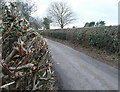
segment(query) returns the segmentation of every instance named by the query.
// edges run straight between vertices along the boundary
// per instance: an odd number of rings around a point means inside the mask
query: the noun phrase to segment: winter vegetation
[[[1,41],[2,49],[2,57],[0,63],[0,76],[2,79],[2,85],[1,83],[0,88],[2,91],[17,90],[28,90],[33,91],[38,90],[36,91],[45,90],[55,90],[54,84],[55,82],[54,72],[51,68],[52,65],[50,53],[49,52],[47,43],[43,38],[37,31],[38,27],[38,22],[37,22],[33,19],[34,20],[30,21],[31,16],[30,15],[33,11],[33,5],[31,6],[30,7],[28,3],[18,2],[10,2],[8,3],[4,2],[0,2],[0,9],[2,13],[2,15],[0,16],[2,19],[1,23],[0,24],[0,30],[2,33],[2,43]]]
[[[70,41],[72,43],[79,43],[80,45],[91,46],[95,47],[99,49],[103,49],[107,51],[108,53],[113,54],[113,53],[117,55],[118,55],[118,53],[120,54],[119,50],[120,48],[119,49],[120,46],[118,38],[118,26],[102,26],[98,27],[87,27],[81,28],[65,29],[60,29],[46,30],[41,33],[43,36],[48,37],[64,40]]]

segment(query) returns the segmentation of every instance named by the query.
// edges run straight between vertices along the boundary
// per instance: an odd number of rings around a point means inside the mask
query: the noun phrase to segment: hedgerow
[[[2,10],[1,8],[2,14],[2,22],[0,25],[0,30],[2,33],[2,43],[1,41],[2,47],[2,60],[0,61],[0,65],[2,69],[2,75],[0,71],[0,76],[2,79],[2,85],[0,85],[0,89],[1,87],[2,91],[17,90],[28,90],[32,91],[34,90],[38,91],[43,90],[54,90],[55,77],[54,74],[53,70],[51,68],[52,64],[51,60],[50,56],[51,57],[49,52],[47,43],[43,38],[38,32],[31,30],[35,28],[30,28],[30,24],[29,21],[26,20],[26,18],[22,17],[20,12],[18,11],[16,7],[17,7],[16,2],[12,2],[8,3],[7,4],[3,2],[4,3],[0,3]]]
[[[82,45],[92,46],[96,48],[105,50],[109,53],[111,54],[113,53],[117,54],[119,51],[119,47],[120,45],[118,43],[118,26],[107,26],[103,27],[97,27],[83,28],[69,29],[65,29],[61,30],[63,29],[59,30],[61,29],[51,30],[47,30],[42,32],[43,35],[46,36],[59,39],[64,40],[71,41],[69,42],[76,43]]]

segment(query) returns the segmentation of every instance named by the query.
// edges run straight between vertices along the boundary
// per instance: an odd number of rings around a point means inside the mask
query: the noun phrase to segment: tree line
[[[100,22],[95,22],[97,23],[93,22],[87,23],[89,22],[85,23],[84,27],[96,27],[105,26],[106,22],[105,24],[105,21],[98,21]]]
[[[57,25],[58,27],[59,25],[62,30],[66,25],[68,25],[72,23],[76,20],[76,18],[73,11],[72,10],[67,3],[63,2],[55,2],[51,3],[46,12],[47,12],[47,13],[46,17],[42,18],[37,17],[37,18],[32,17],[31,14],[35,12],[37,9],[37,7],[33,1],[29,0],[30,1],[26,0],[26,2],[17,2],[18,10],[20,10],[22,14],[32,25],[33,27],[34,25],[34,28],[38,30],[39,29],[50,29],[50,25],[51,23]],[[98,22],[94,23],[96,22],[85,23],[84,27],[96,27],[105,26],[105,21],[100,21]],[[74,27],[75,29],[75,26]]]

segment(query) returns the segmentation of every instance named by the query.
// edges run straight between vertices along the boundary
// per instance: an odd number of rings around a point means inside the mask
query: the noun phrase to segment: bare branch
[[[0,86],[0,88],[4,88],[15,83],[15,81],[13,82],[11,82],[2,86]]]
[[[16,51],[14,48],[13,50],[10,54],[5,60],[4,63],[5,63],[9,62],[15,53]]]
[[[54,2],[54,4],[53,2],[48,10],[49,15],[50,15],[57,24],[62,28],[73,21],[74,20],[75,20],[72,10],[71,11],[70,7],[68,7],[66,3],[60,2]]]
[[[35,65],[33,64],[29,63],[27,64],[22,66],[15,68],[17,67],[9,67],[10,70],[19,70],[32,67]]]

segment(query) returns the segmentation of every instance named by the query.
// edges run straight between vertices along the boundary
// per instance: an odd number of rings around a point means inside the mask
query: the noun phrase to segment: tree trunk
[[[63,25],[62,23],[61,26],[62,30],[64,26]]]

